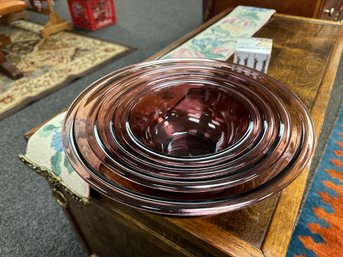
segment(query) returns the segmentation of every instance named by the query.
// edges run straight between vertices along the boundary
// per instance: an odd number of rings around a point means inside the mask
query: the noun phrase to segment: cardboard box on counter
[[[234,56],[234,63],[246,66],[258,70],[262,72],[267,73],[268,68],[270,60],[272,49],[272,39],[266,38],[239,38],[237,42],[236,48]]]

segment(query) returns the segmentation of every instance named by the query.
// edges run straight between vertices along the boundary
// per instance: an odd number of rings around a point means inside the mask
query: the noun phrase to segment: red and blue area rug
[[[338,116],[328,141],[326,149],[317,169],[310,186],[289,247],[287,257],[316,257],[327,256],[334,257],[343,256],[343,106],[341,106]]]

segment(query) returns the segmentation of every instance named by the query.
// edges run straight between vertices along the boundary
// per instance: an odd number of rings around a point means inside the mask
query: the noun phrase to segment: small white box
[[[239,38],[237,42],[234,57],[234,63],[246,66],[258,70],[262,72],[267,73],[268,68],[270,60],[272,48],[272,39],[266,38]]]

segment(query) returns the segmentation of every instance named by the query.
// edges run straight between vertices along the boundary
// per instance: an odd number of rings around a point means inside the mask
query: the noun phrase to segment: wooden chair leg
[[[15,66],[9,62],[7,61],[5,62],[0,64],[0,73],[1,73],[6,76],[14,80],[16,80],[23,77],[23,73]]]
[[[47,23],[42,30],[41,33],[42,38],[45,39],[49,37],[51,35],[64,30],[68,30],[68,31],[72,30],[72,25],[68,22],[63,20],[58,16],[56,12],[52,11],[48,16],[49,18]]]
[[[15,80],[20,78],[23,77],[23,73],[15,66],[6,60],[5,54],[0,49],[0,73],[10,78]]]
[[[0,35],[0,52],[2,48],[11,43],[11,40],[9,36],[4,35]]]
[[[0,25],[6,25],[11,23],[15,21],[24,19],[24,20],[28,19],[29,15],[27,11],[22,11],[20,12],[14,13],[1,16],[0,19]]]
[[[51,34],[54,34],[61,31],[66,30],[70,31],[73,27],[72,24],[66,21],[62,20],[54,10],[51,1],[47,1],[48,8],[46,10],[48,14],[48,21],[47,23],[42,30],[41,33],[42,38],[44,39],[48,38]]]

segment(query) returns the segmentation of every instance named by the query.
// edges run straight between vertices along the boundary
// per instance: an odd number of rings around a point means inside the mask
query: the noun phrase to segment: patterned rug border
[[[19,111],[31,103],[41,99],[66,86],[76,79],[80,78],[89,73],[99,69],[114,61],[127,55],[137,50],[138,49],[124,44],[106,40],[97,38],[92,36],[87,36],[73,32],[63,31],[63,33],[73,34],[83,38],[87,38],[121,46],[127,48],[126,50],[107,60],[99,64],[88,69],[83,72],[76,75],[71,75],[67,77],[67,79],[51,88],[42,92],[39,94],[24,99],[14,107],[4,112],[0,113],[0,121],[9,117],[13,114]],[[41,26],[41,24],[25,20],[25,22]],[[20,29],[26,30],[24,27]]]
[[[335,232],[330,240],[323,238],[330,233],[324,235],[320,230],[325,230],[336,229],[335,224],[326,223],[335,216],[338,219],[342,217],[332,205],[333,203],[328,201],[328,198],[339,200],[339,192],[335,190],[327,184],[332,182],[335,187],[342,187],[343,182],[340,178],[335,176],[330,171],[334,170],[338,173],[342,173],[343,168],[340,155],[338,155],[336,151],[340,152],[342,147],[338,143],[340,139],[339,136],[343,137],[342,131],[343,127],[343,101],[340,101],[340,107],[336,115],[336,117],[330,130],[329,135],[320,159],[315,168],[314,173],[308,184],[301,208],[297,220],[287,252],[287,257],[309,257],[330,256],[323,250],[325,247],[334,249],[336,244],[335,240],[343,235],[343,229]],[[333,162],[333,159],[336,159],[337,163]],[[343,205],[335,207],[342,207]]]

